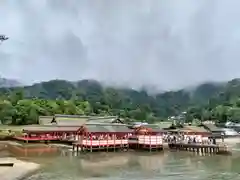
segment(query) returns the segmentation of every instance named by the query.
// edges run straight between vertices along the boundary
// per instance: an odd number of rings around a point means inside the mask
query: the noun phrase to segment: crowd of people
[[[164,142],[171,143],[176,143],[193,144],[191,143],[198,144],[216,144],[216,138],[212,137],[206,137],[199,135],[194,135],[178,134],[165,134],[163,137]]]
[[[89,140],[121,140],[128,139],[128,135],[124,135],[108,134],[103,134],[99,135],[91,135],[85,136],[82,138]]]

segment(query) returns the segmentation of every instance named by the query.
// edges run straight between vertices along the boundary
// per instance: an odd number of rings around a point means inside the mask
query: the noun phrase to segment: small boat
[[[14,163],[0,163],[0,167],[5,167],[5,166],[9,167],[13,167],[14,165]]]

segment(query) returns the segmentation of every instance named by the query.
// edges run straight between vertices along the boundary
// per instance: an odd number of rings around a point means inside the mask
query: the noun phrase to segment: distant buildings
[[[240,132],[240,123],[234,123],[229,121],[225,123],[225,127],[227,128],[231,128],[238,132],[239,134]]]

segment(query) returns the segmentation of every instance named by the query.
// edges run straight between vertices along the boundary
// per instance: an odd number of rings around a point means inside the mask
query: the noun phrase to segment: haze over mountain
[[[12,87],[16,87],[24,85],[18,81],[14,79],[8,79],[1,77],[0,78],[0,88],[6,87],[4,88]]]
[[[120,85],[133,87],[152,86],[157,90],[177,89],[207,81],[225,81],[233,78],[240,77],[239,64],[240,53],[239,49],[240,31],[240,13],[239,9],[240,1],[236,0],[225,1],[221,0],[183,0],[179,1],[169,0],[123,0],[119,1],[107,0],[92,1],[86,0],[27,0],[23,1],[15,0],[1,0],[0,5],[0,34],[5,34],[11,38],[0,46],[0,73],[5,77],[21,79],[26,83],[30,83],[55,79],[79,80],[84,79],[95,79],[113,85]]]

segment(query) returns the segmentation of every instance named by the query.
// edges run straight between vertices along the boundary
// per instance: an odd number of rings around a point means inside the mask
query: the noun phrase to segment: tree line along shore
[[[142,121],[150,123],[156,123],[162,121],[168,121],[170,116],[177,119],[183,118],[185,122],[190,122],[194,119],[202,121],[209,120],[221,123],[228,121],[239,122],[240,116],[240,82],[237,78],[226,83],[219,84],[211,83],[206,83],[199,86],[193,90],[187,90],[171,91],[150,95],[144,89],[137,91],[137,90],[107,87],[102,86],[99,82],[90,80],[85,80],[74,83],[62,80],[55,80],[41,83],[30,86],[11,88],[0,88],[0,118],[2,124],[22,125],[31,124],[36,124],[39,116],[51,116],[55,114],[83,115],[92,116],[118,116],[128,121]]]

